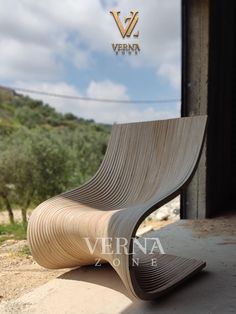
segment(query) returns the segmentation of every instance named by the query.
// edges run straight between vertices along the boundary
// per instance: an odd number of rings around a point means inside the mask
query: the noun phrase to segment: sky
[[[124,100],[147,100],[178,99],[169,103],[114,103],[90,102],[82,100],[74,100],[31,94],[27,94],[36,99],[41,99],[61,112],[71,112],[80,117],[106,123],[139,121],[172,118],[180,116],[180,87],[181,73],[180,69],[181,59],[180,8],[180,0],[85,0],[43,0],[39,1],[27,0],[0,0],[0,85],[37,90],[45,92],[83,97],[100,98]],[[139,37],[122,38],[110,11],[119,9],[121,21],[124,25],[124,17],[130,16],[130,10],[137,10],[139,19],[133,32],[139,31]],[[142,51],[137,55],[116,55],[112,48],[111,43],[137,43]]]

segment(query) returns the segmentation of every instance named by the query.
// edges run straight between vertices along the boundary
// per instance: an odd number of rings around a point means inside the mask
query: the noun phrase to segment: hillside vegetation
[[[12,208],[15,207],[22,209],[22,219],[26,223],[26,212],[29,207],[33,207],[42,201],[61,192],[78,186],[90,178],[97,170],[103,158],[106,148],[111,126],[96,123],[92,120],[87,120],[77,117],[71,113],[63,114],[59,113],[53,108],[42,102],[17,94],[13,91],[0,88],[0,209],[7,209],[9,213],[10,221],[14,222]]]

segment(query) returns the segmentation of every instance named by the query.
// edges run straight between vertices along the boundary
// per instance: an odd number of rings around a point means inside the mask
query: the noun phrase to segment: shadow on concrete
[[[113,268],[108,264],[102,264],[101,266],[97,266],[95,267],[94,265],[79,267],[81,268],[74,269],[59,276],[56,278],[70,280],[82,281],[106,287],[119,292],[123,294],[128,297],[131,301],[135,301],[135,299],[129,294],[120,278]]]
[[[166,295],[160,297],[156,300],[152,301],[144,301],[136,299],[129,295],[124,285],[121,280],[117,274],[109,264],[104,264],[100,267],[90,266],[85,266],[72,270],[61,275],[57,278],[61,279],[70,280],[82,281],[106,287],[121,293],[130,299],[132,303],[129,307],[123,310],[121,314],[148,313],[156,313],[157,310],[165,307],[166,310],[170,305],[173,311],[173,299],[175,299],[182,294],[184,295],[191,287],[200,285],[198,283],[204,284],[209,279],[210,273],[206,271],[202,271],[197,275],[192,278],[190,278],[176,289],[170,292]],[[176,302],[174,306],[178,307],[181,305]]]
[[[155,300],[149,301],[144,301],[138,300],[134,302],[122,311],[120,314],[136,314],[140,313],[144,314],[151,314],[158,313],[162,314],[166,313],[171,314],[176,313],[180,314],[187,313],[199,313],[203,314],[203,312],[197,312],[197,306],[195,309],[194,303],[202,302],[196,298],[200,297],[192,294],[192,297],[187,296],[191,290],[199,285],[203,285],[206,284],[212,274],[204,270],[192,278],[191,278],[171,291]],[[191,308],[188,307],[191,302]]]

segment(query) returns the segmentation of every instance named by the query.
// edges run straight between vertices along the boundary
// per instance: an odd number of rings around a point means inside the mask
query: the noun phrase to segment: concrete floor
[[[78,314],[82,313],[91,314],[147,314],[152,313],[171,314],[175,313],[182,314],[221,314],[236,313],[236,256],[235,217],[210,220],[181,221],[157,231],[149,232],[148,237],[159,237],[166,253],[187,257],[198,258],[207,262],[207,267],[198,275],[168,295],[155,301],[134,301],[128,297],[122,283],[112,268],[107,265],[100,268],[86,267],[70,271],[25,295],[16,300],[4,303],[0,307],[0,313],[11,313],[70,314]]]

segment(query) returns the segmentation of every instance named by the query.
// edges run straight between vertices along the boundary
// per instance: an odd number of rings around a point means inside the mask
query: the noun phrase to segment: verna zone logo
[[[130,38],[138,21],[138,11],[133,10],[130,12],[132,16],[126,17],[124,18],[124,22],[125,26],[124,27],[120,19],[120,11],[110,11],[115,21],[118,28],[123,39],[126,37]],[[140,52],[140,48],[138,44],[128,44],[114,43],[113,42],[112,47],[117,56],[120,51],[124,56],[127,52],[130,56],[133,53],[137,54],[136,55]],[[132,35],[134,36],[132,37],[138,38],[139,36],[139,31],[138,31]]]
[[[96,241],[87,237],[83,237],[85,242],[91,255],[95,253],[97,246],[101,249],[100,253],[104,256],[107,255],[111,255],[115,254],[116,258],[113,259],[111,263],[113,267],[118,267],[121,263],[119,255],[131,255],[131,260],[132,266],[139,266],[140,258],[135,256],[137,252],[141,252],[145,255],[150,255],[154,256],[149,259],[150,266],[157,266],[157,259],[155,256],[157,252],[160,254],[165,254],[164,250],[160,241],[159,238],[143,238],[142,244],[137,238],[132,238],[133,247],[130,253],[129,250],[129,243],[127,238],[121,237],[112,238],[110,237],[96,238]],[[101,258],[94,258],[95,266],[101,266]]]

